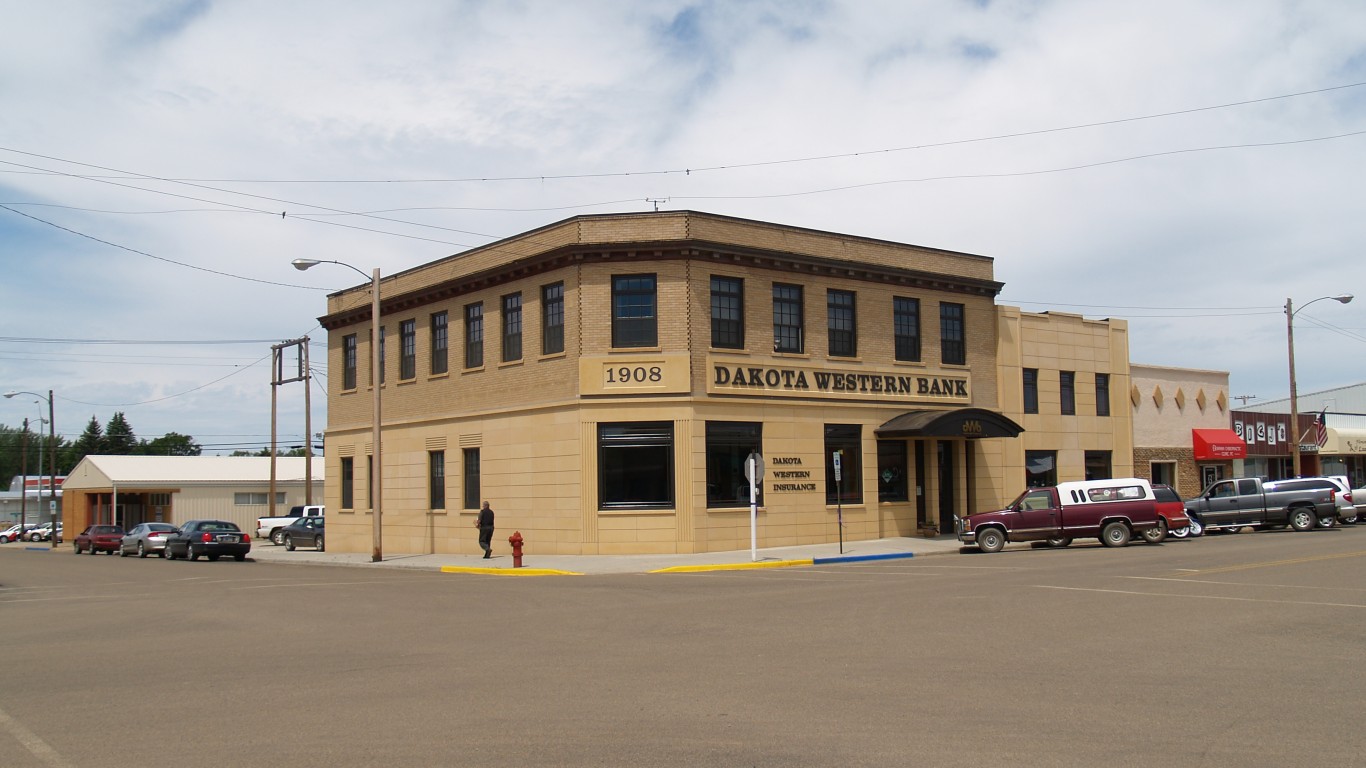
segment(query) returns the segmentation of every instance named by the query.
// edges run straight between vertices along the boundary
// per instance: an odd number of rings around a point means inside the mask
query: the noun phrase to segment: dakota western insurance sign
[[[709,357],[707,361],[707,394],[739,394],[794,397],[826,397],[864,401],[913,402],[937,402],[966,405],[971,403],[970,379],[962,372],[892,369],[859,366],[845,368],[827,365],[792,364],[782,360],[743,360]]]

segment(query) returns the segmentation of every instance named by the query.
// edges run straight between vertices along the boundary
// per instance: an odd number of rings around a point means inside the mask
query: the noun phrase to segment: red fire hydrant
[[[522,552],[523,538],[519,531],[515,531],[508,540],[512,548],[513,564],[514,569],[522,567]]]

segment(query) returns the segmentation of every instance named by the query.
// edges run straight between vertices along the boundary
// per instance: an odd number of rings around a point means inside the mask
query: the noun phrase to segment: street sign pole
[[[750,453],[745,462],[745,471],[749,482],[750,504],[751,553],[753,562],[758,562],[757,549],[757,488],[763,477],[764,469],[762,457],[757,450]]]
[[[839,549],[841,555],[845,552],[843,546],[844,542],[842,516],[842,486],[841,453],[839,450],[832,453],[834,474],[837,486],[837,525],[839,537]]]

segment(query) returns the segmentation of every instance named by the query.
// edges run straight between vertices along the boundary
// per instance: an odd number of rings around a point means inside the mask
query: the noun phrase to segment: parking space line
[[[7,731],[26,749],[37,759],[46,765],[55,768],[74,768],[73,764],[64,759],[58,752],[35,733],[11,717],[4,710],[0,708],[0,725]]]
[[[1201,599],[1229,601],[1329,607],[1338,607],[1366,609],[1366,605],[1307,601],[1285,600],[1209,595],[1188,595],[1092,588],[1069,587],[1053,585],[1030,585],[1036,588],[1066,591],[1089,592],[1165,598]]]
[[[1298,585],[1264,584],[1241,582],[1230,582],[1200,579],[1161,577],[1124,576],[1119,578],[1138,580],[1193,584],[1205,584],[1227,586],[1291,589],[1346,591],[1366,591],[1366,587],[1348,586]]]
[[[1273,567],[1339,559],[1366,556],[1366,551],[1319,555],[1281,560],[1239,564],[1238,565],[1207,569],[1181,569],[1194,575],[1195,574],[1204,575],[1233,572],[1269,567]]]

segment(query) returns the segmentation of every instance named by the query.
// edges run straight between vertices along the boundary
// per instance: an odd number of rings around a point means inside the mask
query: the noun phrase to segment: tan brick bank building
[[[1109,392],[1127,393],[1128,366],[1123,324],[1026,314],[994,304],[1000,288],[987,257],[686,211],[577,217],[403,272],[382,281],[383,531],[385,554],[477,552],[474,510],[487,498],[499,515],[494,549],[506,552],[506,536],[519,529],[531,552],[564,554],[701,552],[749,548],[747,457],[754,450],[765,458],[757,536],[762,547],[838,541],[841,518],[846,540],[911,535],[926,525],[952,526],[953,516],[1010,500],[1037,474],[1040,456],[1053,456],[1052,472],[1063,480],[1081,476],[1102,452],[1116,475],[1133,470],[1128,408],[1108,409]],[[370,460],[371,446],[370,294],[364,285],[330,296],[322,323],[329,333],[329,421],[326,440],[330,549],[365,552],[371,548]],[[1091,411],[1066,421],[1066,399]],[[837,483],[832,456],[841,456]]]

